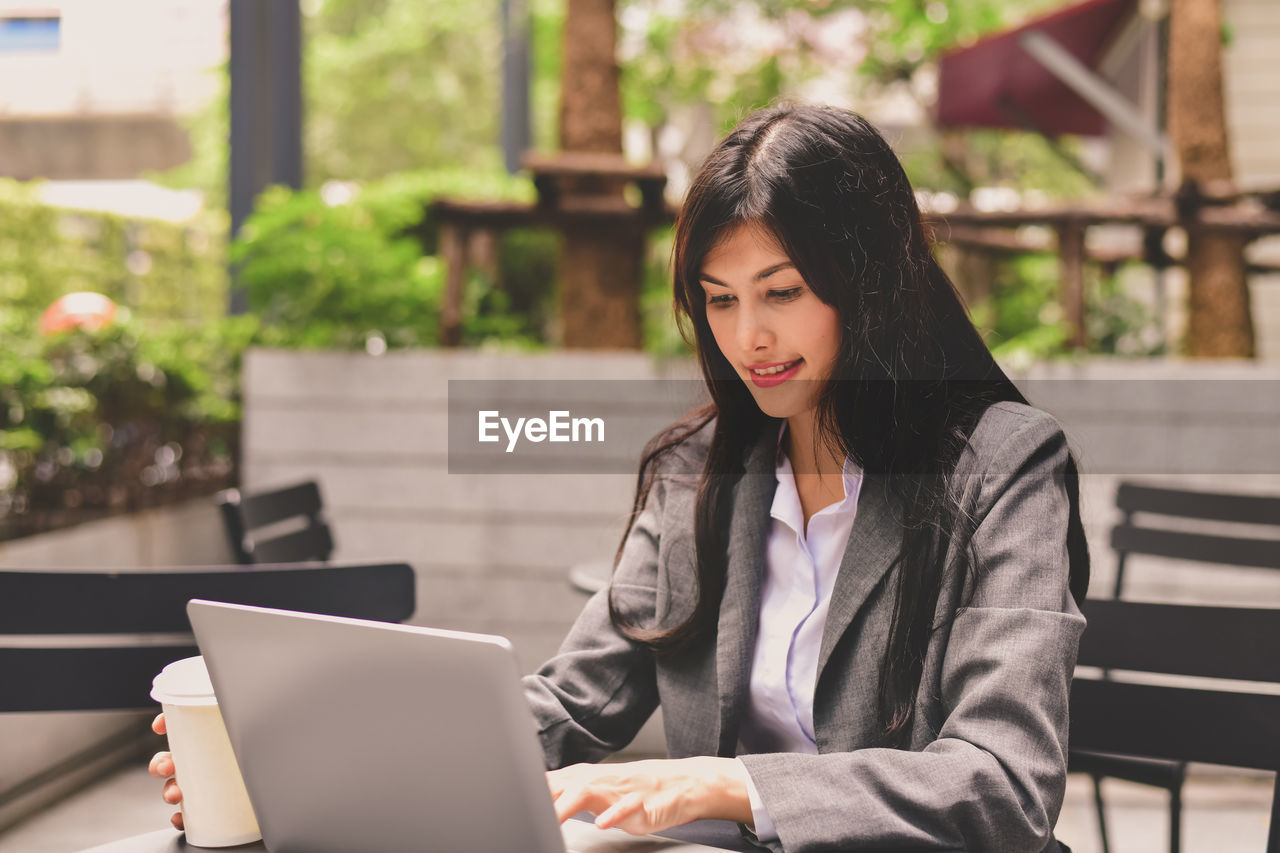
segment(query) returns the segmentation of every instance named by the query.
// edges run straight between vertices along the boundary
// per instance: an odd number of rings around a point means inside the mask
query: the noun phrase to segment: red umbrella
[[[116,312],[116,305],[107,297],[101,294],[90,292],[76,292],[62,296],[51,304],[42,315],[39,326],[41,332],[46,335],[77,328],[88,330],[96,330],[111,323],[114,319]]]

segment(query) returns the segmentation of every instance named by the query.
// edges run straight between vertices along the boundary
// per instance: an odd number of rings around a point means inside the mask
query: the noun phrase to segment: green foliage
[[[163,329],[143,328],[135,322],[120,322],[97,332],[73,331],[46,338],[33,335],[36,313],[9,308],[0,318],[0,334],[7,344],[0,350],[0,540],[115,512],[131,510],[224,487],[233,476],[239,418],[238,373],[240,356],[253,334],[256,321],[237,317],[195,329],[175,324]]]
[[[352,198],[328,204],[322,191],[293,191],[278,187],[265,192],[230,252],[254,313],[261,317],[260,341],[275,346],[360,348],[376,337],[392,347],[427,346],[437,343],[445,269],[437,255],[437,224],[424,217],[430,203],[440,195],[532,200],[532,185],[498,172],[458,171],[399,174],[355,188],[343,188]],[[551,278],[536,281],[530,276],[546,273],[555,246],[525,237],[512,237],[505,250],[507,268],[525,271],[512,277],[516,288],[508,293],[476,273],[466,289],[464,340],[472,344],[509,337],[533,344],[540,334],[538,313],[544,312]]]
[[[674,228],[670,227],[659,231],[650,232],[646,260],[641,301],[643,347],[648,352],[662,358],[671,358],[692,355],[692,349],[682,336],[681,331],[677,325],[674,312],[673,285],[670,262],[674,241]]]
[[[226,220],[216,215],[182,225],[55,208],[39,203],[38,186],[0,179],[0,539],[204,492],[230,484],[239,415],[237,386],[240,355],[258,325],[250,318],[221,319],[228,298],[223,246]],[[76,331],[45,338],[37,333],[41,312],[61,295],[82,290],[104,293],[119,305],[116,324],[96,333]]]
[[[530,99],[533,149],[548,151],[558,148],[558,115],[561,79],[561,59],[563,52],[565,10],[566,0],[526,0],[529,13],[529,26],[531,49],[531,84]]]
[[[421,218],[421,207],[405,196],[365,197],[356,202],[329,207],[316,191],[294,192],[277,187],[261,195],[255,212],[230,250],[241,284],[248,290],[250,309],[262,318],[264,340],[273,345],[291,344],[304,347],[363,346],[369,336],[386,329],[388,340],[404,345],[433,343],[442,278],[439,262],[424,257],[414,239],[402,234]]]
[[[500,241],[499,254],[499,273],[501,288],[481,274],[477,277],[487,289],[482,292],[477,287],[478,298],[473,310],[464,311],[464,323],[475,323],[475,328],[469,331],[464,327],[464,336],[483,340],[520,342],[527,346],[547,344],[552,338],[557,309],[555,289],[560,241],[558,234],[546,229],[517,229],[505,233]]]
[[[370,180],[405,171],[466,167],[492,171],[499,166],[498,133],[501,54],[497,5],[478,14],[474,6],[458,0],[319,0],[303,5],[304,176],[308,187],[317,187],[330,180]],[[225,64],[209,71],[218,81],[217,94],[200,111],[184,120],[194,155],[186,165],[150,177],[166,185],[201,189],[211,207],[225,210],[229,145],[229,67]]]
[[[223,217],[212,214],[195,223],[179,225],[160,221],[128,220],[111,214],[62,210],[42,204],[37,198],[37,185],[0,178],[0,310],[40,311],[65,293],[88,290],[104,294],[143,321],[196,321],[221,314],[225,310],[226,276],[222,249],[225,226]]]
[[[729,20],[747,13],[769,15],[767,4],[727,4],[694,0],[677,8],[658,0],[629,0],[623,5],[623,21],[641,22],[640,31],[621,41],[623,115],[642,121],[652,129],[661,128],[679,108],[697,104],[711,110],[719,132],[727,131],[748,112],[793,92],[799,84],[813,77],[820,68],[810,51],[791,45],[778,50],[745,48],[738,38],[740,31]],[[797,11],[811,4],[784,4]]]
[[[455,0],[327,0],[305,21],[306,55],[305,65],[307,177],[312,186],[329,179],[370,179],[401,171],[451,166],[494,167],[497,163],[498,106],[501,56],[498,5],[477,6]]]
[[[1080,198],[1096,193],[1095,182],[1067,159],[1079,156],[1079,140],[1067,138],[1051,141],[1035,133],[1014,130],[976,129],[955,135],[947,143],[936,141],[914,147],[900,155],[904,169],[914,187],[950,192],[960,197],[967,197],[975,186],[1016,188],[1022,194],[1035,193],[1052,198]],[[943,155],[944,144],[949,150],[949,162]]]
[[[1157,318],[1151,306],[1130,296],[1125,287],[1125,273],[1141,268],[1137,263],[1112,275],[1097,275],[1092,283],[1091,294],[1086,315],[1086,334],[1091,351],[1129,357],[1150,357],[1164,354],[1164,347]]]
[[[1039,12],[1062,5],[1060,0],[897,0],[846,0],[840,5],[866,9],[868,27],[865,38],[870,48],[859,70],[864,75],[882,84],[900,80],[910,80],[924,63],[933,61],[944,51],[971,43],[982,36]]]
[[[203,194],[205,206],[208,210],[227,211],[228,204],[230,116],[229,87],[229,66],[224,63],[206,71],[216,84],[215,94],[200,110],[181,119],[190,143],[192,155],[190,161],[166,171],[147,173],[146,178],[164,186],[180,189],[196,189]]]
[[[990,296],[972,308],[972,318],[998,359],[1024,365],[1038,360],[1071,357],[1078,354],[1068,346],[1069,332],[1059,298],[1060,288],[1057,256],[1049,253],[1025,255],[997,264]],[[1158,355],[1159,349],[1153,315],[1144,304],[1126,295],[1119,276],[1104,274],[1094,266],[1086,271],[1086,337],[1088,353],[1130,356]]]
[[[1022,256],[996,265],[996,275],[992,282],[990,296],[972,308],[971,316],[997,358],[1010,360],[1016,363],[1057,356],[1065,353],[1068,335],[1058,298],[1058,275],[1055,258],[1048,254]]]

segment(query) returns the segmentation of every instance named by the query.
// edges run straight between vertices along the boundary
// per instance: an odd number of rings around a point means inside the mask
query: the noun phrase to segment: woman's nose
[[[749,353],[769,346],[772,339],[771,331],[758,312],[751,308],[745,308],[738,312],[738,325],[737,330],[738,344],[742,352]]]

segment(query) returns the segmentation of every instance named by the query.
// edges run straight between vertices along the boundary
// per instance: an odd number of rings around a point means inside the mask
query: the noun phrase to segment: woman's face
[[[763,413],[776,418],[789,418],[813,409],[824,381],[831,375],[841,343],[838,311],[820,299],[808,286],[771,233],[758,225],[745,224],[734,227],[705,257],[699,279],[705,292],[707,321],[721,352],[746,384]]]

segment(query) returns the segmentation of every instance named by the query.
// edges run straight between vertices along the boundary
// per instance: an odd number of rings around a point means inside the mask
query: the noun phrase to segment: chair
[[[334,545],[330,528],[323,518],[323,505],[317,482],[309,481],[292,486],[246,496],[236,489],[228,489],[218,494],[218,502],[227,536],[236,560],[241,564],[327,561],[332,554]]]
[[[1105,674],[1098,678],[1078,677],[1072,682],[1069,737],[1072,748],[1175,762],[1195,761],[1280,772],[1280,695],[1125,682]],[[1081,642],[1079,661],[1081,665],[1146,673],[1280,683],[1280,610],[1156,604],[1090,599],[1082,609],[1089,623]],[[1280,785],[1273,796],[1267,853],[1280,853]]]
[[[152,678],[170,661],[197,654],[185,609],[188,599],[198,598],[400,623],[411,616],[415,605],[413,568],[405,563],[373,565],[328,565],[310,564],[198,567],[127,571],[0,570],[0,635],[30,635],[24,643],[0,646],[0,712],[143,709],[156,706],[149,696]],[[76,635],[73,645],[50,635]]]
[[[1169,529],[1168,522],[1239,522],[1280,527],[1280,497],[1213,493],[1121,483],[1117,491],[1117,506],[1124,514],[1123,520],[1111,532],[1111,544],[1118,557],[1113,599],[1123,599],[1127,556],[1135,554],[1237,566],[1280,569],[1280,540]],[[1072,743],[1071,770],[1089,773],[1093,779],[1095,804],[1104,853],[1110,852],[1100,780],[1107,776],[1167,789],[1170,793],[1170,853],[1179,853],[1181,845],[1181,792],[1186,773],[1186,762],[1153,760],[1078,751]]]

